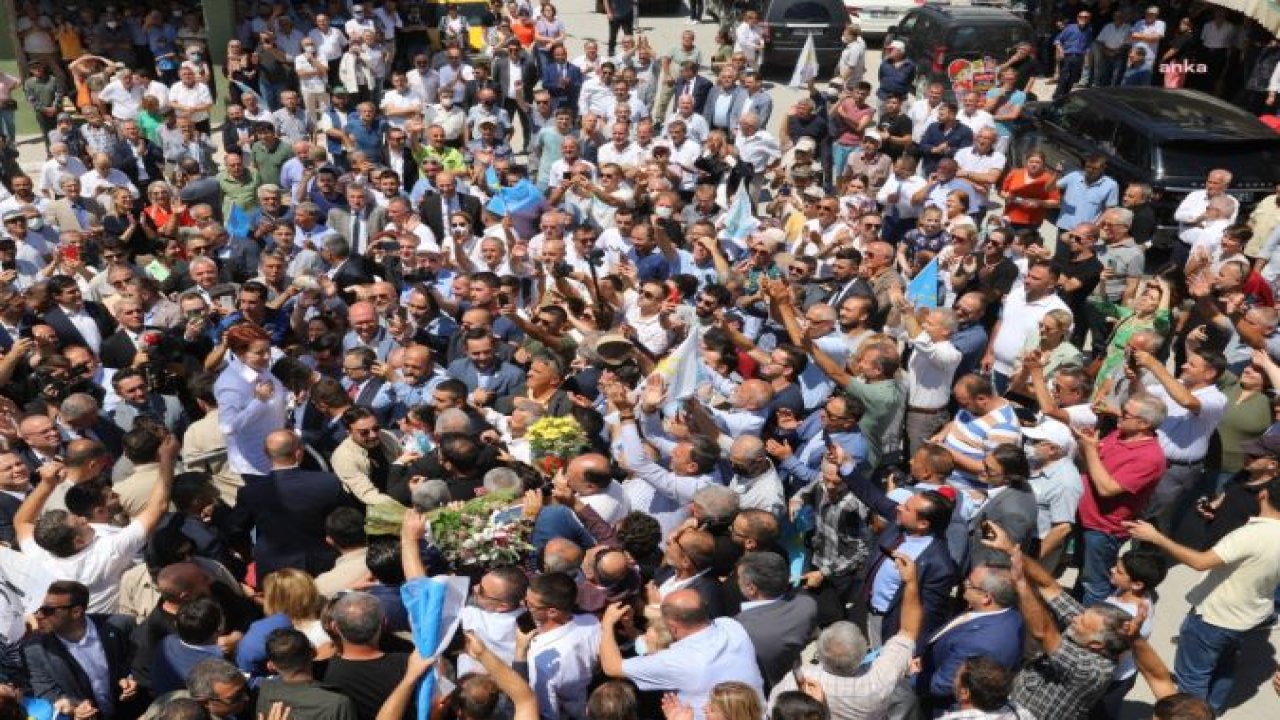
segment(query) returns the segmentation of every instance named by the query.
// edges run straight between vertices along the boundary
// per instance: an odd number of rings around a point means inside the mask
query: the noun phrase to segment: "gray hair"
[[[938,323],[949,333],[954,333],[958,326],[958,321],[952,308],[935,308],[930,313],[936,318]]]
[[[375,596],[364,592],[351,592],[340,595],[332,609],[334,624],[343,641],[351,644],[362,645],[371,645],[375,643],[383,624],[385,615],[382,605]]]
[[[1117,658],[1130,648],[1130,640],[1125,631],[1125,625],[1134,618],[1130,613],[1114,605],[1107,603],[1097,603],[1089,607],[1088,611],[1098,614],[1103,620],[1102,629],[1090,636],[1076,638],[1077,642],[1082,645],[1095,642],[1100,643],[1106,656],[1113,659]]]
[[[1120,207],[1112,207],[1107,212],[1113,219],[1117,223],[1126,227],[1132,226],[1134,216],[1132,211],[1126,208]]]
[[[216,697],[214,685],[218,683],[234,684],[244,682],[245,678],[243,673],[233,664],[220,658],[208,658],[197,663],[186,679],[187,690],[194,699],[201,700],[210,700]]]
[[[486,472],[483,478],[483,486],[486,492],[491,494],[498,493],[503,493],[515,495],[519,494],[523,487],[523,482],[519,475],[512,469],[504,467],[495,467]]]
[[[982,580],[978,584],[979,589],[991,595],[995,604],[1003,608],[1013,607],[1017,602],[1017,590],[1010,570],[1006,568],[989,566],[983,566]]]
[[[351,250],[349,242],[340,235],[334,233],[326,236],[323,241],[323,248],[332,255],[339,258],[346,258],[350,256]]]
[[[189,271],[196,269],[197,266],[212,265],[217,269],[217,263],[211,258],[207,256],[200,256],[195,258],[190,262],[188,267]]]
[[[451,500],[451,494],[446,482],[439,479],[430,479],[419,484],[411,491],[411,502],[414,509],[420,512],[429,512],[443,506]]]
[[[437,416],[434,429],[437,436],[448,433],[461,432],[470,432],[471,420],[463,410],[456,408],[450,408],[441,413]]]
[[[297,204],[295,208],[295,216],[300,213],[306,213],[309,217],[318,218],[320,215],[320,208],[315,202],[306,201]]]
[[[735,491],[725,486],[719,485],[708,485],[695,492],[692,498],[692,502],[700,512],[703,517],[712,521],[727,521],[739,510],[739,498]]]
[[[822,668],[831,674],[843,677],[851,677],[855,675],[867,650],[868,643],[863,633],[853,623],[846,621],[837,621],[821,632],[816,643],[816,656]]]
[[[72,421],[92,415],[97,415],[99,410],[98,402],[93,396],[86,393],[73,393],[63,400],[59,408],[60,415],[66,419]]]
[[[1136,414],[1145,421],[1154,429],[1162,425],[1167,416],[1167,406],[1161,398],[1147,393],[1129,398],[1130,402],[1134,403],[1136,407]]]

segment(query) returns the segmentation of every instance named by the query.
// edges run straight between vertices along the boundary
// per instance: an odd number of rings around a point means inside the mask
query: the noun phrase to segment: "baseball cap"
[[[795,144],[796,151],[812,153],[816,148],[816,142],[812,137],[804,136],[799,139]]]
[[[887,44],[886,49],[896,49],[905,52],[906,48],[905,42],[899,40],[894,40]]]
[[[21,209],[13,209],[4,213],[2,217],[0,217],[0,221],[7,222],[18,219],[25,219],[26,215]]]
[[[871,129],[865,131],[863,136],[864,140],[869,140],[873,141],[877,143],[882,143],[882,138],[878,132]]]
[[[1023,437],[1036,441],[1043,441],[1048,442],[1058,447],[1068,456],[1074,455],[1076,448],[1076,444],[1069,427],[1060,421],[1050,418],[1044,418],[1039,424],[1022,428]]]

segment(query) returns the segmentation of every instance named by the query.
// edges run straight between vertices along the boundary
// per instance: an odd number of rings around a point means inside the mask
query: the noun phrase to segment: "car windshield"
[[[1203,178],[1214,168],[1228,168],[1239,182],[1270,182],[1275,168],[1280,161],[1280,144],[1267,141],[1252,143],[1167,143],[1158,148],[1160,165],[1166,177],[1182,177]]]
[[[822,2],[806,1],[800,1],[792,4],[783,10],[782,17],[783,22],[798,23],[808,23],[827,24],[833,21],[827,4]]]

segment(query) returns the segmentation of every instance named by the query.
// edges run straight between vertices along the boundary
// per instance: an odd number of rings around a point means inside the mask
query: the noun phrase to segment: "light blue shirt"
[[[896,564],[887,560],[880,564],[873,581],[870,603],[872,609],[879,613],[887,613],[891,607],[892,602],[901,584],[901,577]],[[931,544],[934,540],[934,536],[904,536],[903,543],[894,551],[905,554],[913,560],[917,559]]]
[[[265,452],[263,440],[269,433],[285,427],[287,391],[279,380],[268,371],[259,372],[251,368],[232,355],[230,362],[219,376],[214,389],[219,411],[219,428],[226,439],[229,468],[239,474],[267,475],[271,470],[271,463]],[[270,382],[274,388],[272,397],[266,401],[256,398],[255,387],[258,382]]]
[[[811,359],[806,368],[798,378],[806,411],[817,408],[830,396],[834,384],[822,369]],[[842,367],[846,365],[855,348],[851,340],[841,333],[831,333],[814,341],[818,349],[830,357]]]
[[[1073,171],[1057,181],[1057,187],[1062,191],[1061,210],[1057,223],[1057,227],[1064,230],[1071,230],[1080,223],[1092,223],[1108,208],[1116,206],[1119,201],[1119,191],[1117,183],[1108,176],[1103,175],[1091,184],[1086,181],[1083,171]]]
[[[763,700],[763,683],[756,660],[755,649],[746,631],[738,621],[722,617],[714,620],[712,624],[674,643],[662,652],[622,660],[622,674],[634,682],[640,690],[672,690],[677,692],[679,700],[693,708],[696,720],[704,719],[703,709],[713,688],[719,683],[732,680],[746,683],[757,691]]]
[[[788,488],[794,491],[819,479],[821,474],[820,468],[826,449],[819,416],[815,413],[805,419],[797,431],[799,442],[792,455],[782,461],[779,467]],[[863,435],[857,431],[832,433],[830,438],[848,454],[849,458],[860,468],[864,468],[867,460],[868,452],[868,445]]]

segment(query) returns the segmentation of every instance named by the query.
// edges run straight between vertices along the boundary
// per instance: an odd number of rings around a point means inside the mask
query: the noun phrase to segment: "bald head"
[[[675,639],[679,640],[695,633],[710,624],[711,620],[706,604],[697,590],[688,588],[672,592],[663,599],[661,606],[661,613]]]
[[[769,382],[762,379],[751,379],[742,383],[736,391],[737,404],[740,409],[753,411],[765,408],[771,401],[773,397],[773,389]]]
[[[210,579],[203,569],[191,562],[180,562],[163,567],[157,575],[157,588],[166,602],[179,603],[197,597],[201,597],[208,594]]]
[[[737,464],[746,466],[761,460],[765,457],[765,447],[761,438],[754,435],[742,435],[735,440],[730,449],[729,456],[731,462]]]
[[[301,448],[301,440],[293,431],[281,429],[269,433],[264,442],[265,450],[273,466],[287,466],[296,464],[298,453]]]
[[[584,552],[582,548],[570,540],[558,537],[550,540],[544,548],[544,571],[548,573],[559,572],[573,574],[581,568]]]

